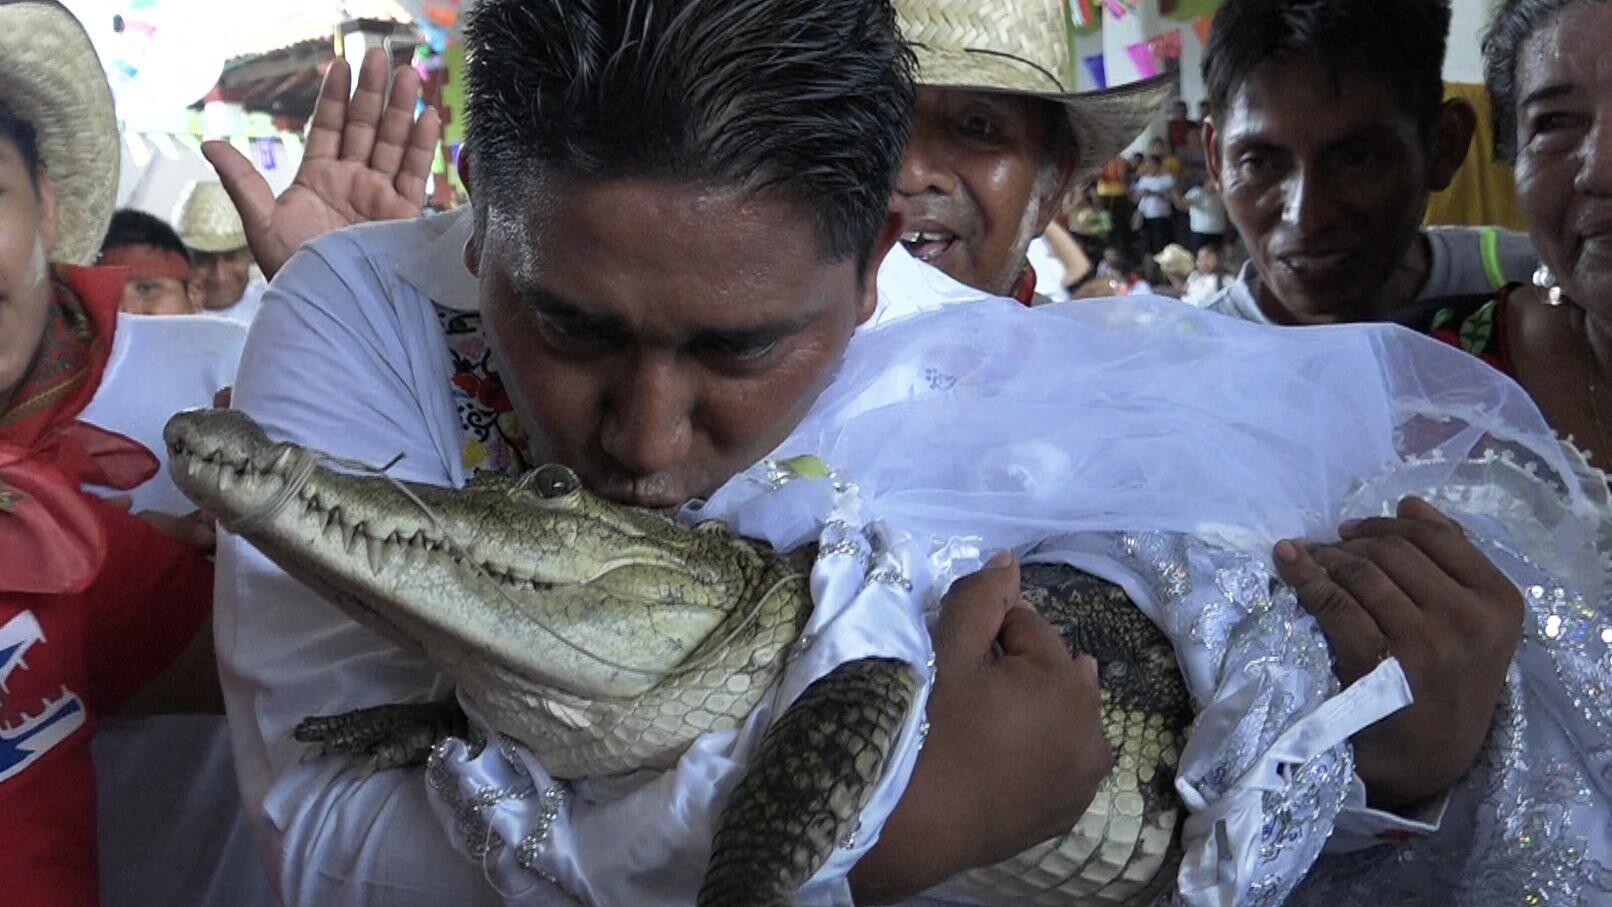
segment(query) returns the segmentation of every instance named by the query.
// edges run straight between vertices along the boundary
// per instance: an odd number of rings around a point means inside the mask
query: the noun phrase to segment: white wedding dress
[[[455,741],[440,748],[429,774],[443,824],[506,893],[527,890],[544,878],[591,904],[691,904],[721,804],[769,720],[811,681],[847,658],[882,653],[931,670],[924,620],[949,584],[1001,549],[1073,565],[1121,585],[1173,640],[1198,711],[1176,784],[1192,814],[1183,833],[1187,854],[1169,899],[1196,907],[1268,904],[1612,904],[1612,627],[1606,590],[1609,514],[1606,481],[1553,436],[1522,389],[1469,356],[1394,327],[1274,329],[1220,317],[1167,301],[1132,298],[1035,308],[987,300],[908,318],[855,338],[833,382],[777,454],[731,482],[687,516],[722,519],[781,548],[819,541],[813,622],[774,699],[740,731],[701,740],[674,772],[607,784],[555,782],[530,755],[507,743],[475,756]],[[1389,513],[1404,494],[1420,494],[1451,515],[1526,595],[1526,631],[1485,753],[1423,835],[1377,843],[1346,739],[1410,702],[1410,690],[1396,659],[1340,691],[1320,629],[1273,574],[1269,551],[1280,538],[1331,539],[1343,519]],[[922,745],[921,715],[915,714],[859,831],[801,893],[802,903],[849,904],[845,873],[876,839]],[[833,470],[799,469],[805,455]]]

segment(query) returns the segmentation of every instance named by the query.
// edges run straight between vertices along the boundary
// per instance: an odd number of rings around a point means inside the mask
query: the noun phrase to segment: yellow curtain
[[[1526,228],[1517,202],[1511,168],[1494,160],[1494,121],[1485,85],[1466,83],[1446,83],[1446,97],[1466,99],[1477,112],[1477,129],[1466,160],[1448,189],[1432,196],[1426,216],[1426,225],[1473,226],[1491,225],[1522,231]]]

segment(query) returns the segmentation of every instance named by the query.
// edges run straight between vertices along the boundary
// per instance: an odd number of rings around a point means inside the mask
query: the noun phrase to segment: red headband
[[[149,279],[173,279],[186,284],[191,280],[191,266],[182,255],[177,252],[144,244],[136,244],[117,247],[103,252],[99,264],[103,266],[128,268],[130,280]]]

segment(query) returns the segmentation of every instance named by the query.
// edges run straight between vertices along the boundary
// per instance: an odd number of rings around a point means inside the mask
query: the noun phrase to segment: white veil
[[[1344,692],[1338,691],[1323,639],[1290,592],[1271,592],[1270,550],[1280,538],[1334,539],[1343,519],[1389,513],[1405,494],[1420,494],[1478,531],[1496,533],[1568,588],[1597,596],[1607,568],[1597,539],[1608,511],[1606,484],[1552,433],[1522,388],[1473,357],[1400,328],[1381,326],[1285,329],[1249,324],[1164,300],[1131,298],[1035,308],[987,299],[896,322],[855,338],[833,383],[775,456],[714,495],[701,512],[786,549],[820,537],[832,486],[857,492],[866,515],[903,534],[932,573],[918,584],[932,606],[948,585],[1000,548],[1070,562],[1122,584],[1174,641],[1199,711],[1176,784],[1193,813],[1175,897],[1194,906],[1279,902],[1309,870],[1354,786],[1347,737],[1410,702],[1409,686],[1394,658]],[[816,480],[789,466],[800,457],[817,457],[835,473]]]
[[[1584,545],[1606,504],[1605,485],[1584,481],[1582,460],[1559,442],[1523,389],[1471,356],[1396,326],[1355,326],[1279,329],[1210,314],[1160,298],[1130,298],[1027,308],[987,299],[899,321],[853,339],[838,375],[774,459],[814,454],[855,482],[878,516],[907,531],[925,530],[939,539],[974,538],[987,549],[1026,548],[1049,537],[1073,532],[1159,531],[1187,533],[1263,559],[1281,538],[1332,539],[1342,519],[1390,510],[1400,496],[1418,491],[1519,497],[1513,504],[1555,542],[1542,552],[1578,578],[1599,580],[1604,562]],[[790,546],[816,534],[755,524],[746,528]],[[723,512],[744,483],[731,483],[710,502],[709,512]]]
[[[783,549],[819,542],[812,623],[780,686],[779,708],[838,659],[878,654],[924,665],[929,651],[918,611],[999,548],[1072,564],[1120,584],[1173,641],[1199,714],[1178,768],[1177,788],[1190,811],[1173,902],[1203,907],[1282,903],[1363,798],[1346,738],[1409,701],[1409,687],[1395,659],[1341,692],[1318,627],[1271,577],[1270,548],[1281,538],[1332,539],[1341,519],[1388,511],[1404,493],[1422,494],[1463,523],[1528,594],[1533,664],[1496,740],[1520,740],[1535,695],[1560,698],[1551,715],[1583,714],[1576,726],[1527,724],[1527,734],[1552,735],[1539,764],[1559,765],[1598,732],[1612,754],[1612,705],[1578,695],[1602,678],[1612,689],[1612,628],[1593,604],[1607,568],[1598,536],[1609,513],[1605,481],[1555,438],[1522,390],[1472,357],[1391,326],[1282,329],[1251,325],[1157,298],[1078,302],[1036,309],[980,298],[858,332],[833,382],[780,449],[685,515],[719,519]],[[703,737],[672,772],[622,796],[591,794],[562,809],[564,789],[529,755],[446,748],[432,764],[433,802],[448,834],[484,858],[489,877],[517,891],[537,872],[601,904],[687,903],[708,855],[715,814],[769,718],[759,711],[738,735]],[[1390,871],[1425,889],[1437,866],[1476,867],[1480,858],[1452,864],[1442,846],[1465,847],[1458,830],[1353,875],[1349,865],[1297,894],[1313,903],[1368,903]],[[854,840],[845,842],[800,897],[804,904],[849,904],[848,873],[900,796],[922,735],[913,727]],[[1541,826],[1504,804],[1471,827],[1494,830],[1495,864],[1527,886],[1540,869]],[[1570,888],[1585,854],[1612,854],[1612,831],[1581,845],[1571,824],[1556,823],[1555,870]],[[1480,798],[1532,781],[1530,756],[1502,747],[1484,758],[1514,774],[1473,771]],[[944,890],[946,900],[1056,903],[1027,896]],[[1603,797],[1563,805],[1605,823]],[[1589,775],[1550,776],[1551,790],[1576,791]],[[1328,899],[1364,878],[1364,899]],[[522,843],[492,854],[471,845],[491,840]],[[490,801],[489,791],[544,792]],[[1517,803],[1557,806],[1532,792]],[[1513,829],[1533,843],[1512,845]]]

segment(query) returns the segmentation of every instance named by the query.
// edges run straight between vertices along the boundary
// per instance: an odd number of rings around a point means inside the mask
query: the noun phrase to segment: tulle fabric
[[[1607,511],[1605,483],[1556,439],[1519,386],[1459,351],[1392,327],[1280,329],[1242,323],[1167,300],[1134,298],[1034,308],[985,299],[900,319],[857,335],[832,383],[777,452],[684,513],[687,520],[719,519],[785,550],[818,541],[820,578],[848,571],[844,595],[818,594],[832,625],[863,627],[858,651],[886,653],[920,665],[925,651],[910,638],[912,615],[935,607],[948,586],[1000,549],[1073,564],[1121,584],[1172,639],[1199,711],[1176,783],[1193,814],[1185,830],[1186,857],[1168,900],[1203,907],[1280,903],[1301,882],[1352,803],[1364,807],[1345,739],[1410,700],[1403,673],[1393,658],[1346,691],[1338,688],[1320,630],[1273,577],[1270,550],[1280,538],[1332,539],[1345,518],[1389,512],[1404,493],[1426,494],[1489,545],[1515,552],[1514,580],[1569,591],[1563,601],[1595,601],[1607,566],[1597,543]],[[539,875],[595,904],[689,901],[722,797],[743,769],[726,739],[697,743],[674,773],[620,797],[599,790],[568,805],[535,792],[559,790],[529,755],[446,748],[433,763],[433,795],[450,836],[481,857],[503,891],[525,890]],[[854,843],[840,849],[802,894],[803,903],[846,903],[845,871],[876,837],[910,770],[917,734],[909,730],[895,777],[887,778]],[[876,537],[901,567],[893,571],[846,554],[845,541]],[[1594,672],[1562,670],[1561,685],[1540,695],[1576,702]],[[626,827],[653,831],[653,853],[616,830]],[[1568,653],[1609,665],[1604,638],[1600,649]],[[909,599],[900,609],[880,597],[898,590]],[[1558,742],[1557,755],[1581,749],[1576,737]],[[1344,869],[1340,885],[1373,883]],[[748,723],[741,737],[759,735],[765,720]],[[484,843],[499,839],[513,845],[494,855]],[[1605,817],[1604,797],[1588,814]]]
[[[1551,559],[1580,578],[1598,582],[1603,561],[1585,544],[1605,506],[1606,488],[1581,479],[1581,463],[1558,441],[1522,388],[1471,356],[1394,326],[1353,326],[1283,329],[1240,322],[1155,297],[1024,307],[988,299],[906,319],[854,338],[836,378],[777,455],[812,454],[843,471],[891,525],[928,532],[938,546],[968,538],[984,549],[1025,548],[1056,534],[1095,531],[1176,531],[1265,560],[1280,538],[1334,539],[1341,520],[1390,510],[1404,493],[1449,485],[1527,499],[1516,510],[1561,544]],[[803,525],[773,540],[794,545],[814,534]],[[1496,463],[1517,465],[1528,478],[1520,483],[1497,472]],[[755,524],[747,529],[772,536],[775,528]],[[724,510],[720,492],[711,509]]]
[[[1199,710],[1176,785],[1193,814],[1185,829],[1186,857],[1171,898],[1201,907],[1280,902],[1309,870],[1350,798],[1363,808],[1346,741],[1351,734],[1410,703],[1410,689],[1395,658],[1340,692],[1316,625],[1275,581],[1269,553],[1280,539],[1336,540],[1340,521],[1387,513],[1408,493],[1427,496],[1483,539],[1519,550],[1561,585],[1593,598],[1600,593],[1607,560],[1596,544],[1607,512],[1605,482],[1555,437],[1522,389],[1473,357],[1390,325],[1287,330],[1248,324],[1158,299],[1129,299],[1036,308],[984,300],[897,322],[855,339],[835,380],[774,458],[712,497],[700,516],[728,519],[742,531],[788,548],[816,537],[822,516],[776,496],[800,456],[816,456],[837,473],[811,482],[858,489],[868,515],[902,531],[928,562],[928,605],[997,549],[1066,561],[1120,583],[1172,638]]]

